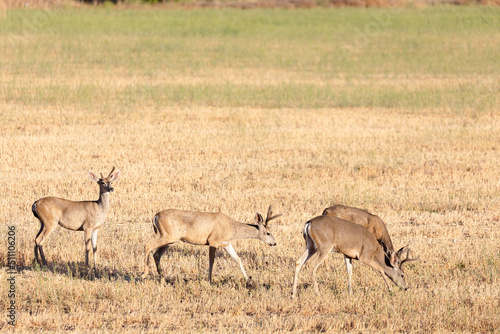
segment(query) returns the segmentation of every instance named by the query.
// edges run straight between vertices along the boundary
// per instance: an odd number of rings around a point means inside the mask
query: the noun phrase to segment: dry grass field
[[[0,309],[0,331],[155,332],[403,332],[498,332],[500,328],[500,110],[499,9],[471,7],[439,7],[422,10],[389,11],[357,9],[295,11],[273,10],[140,11],[103,9],[11,10],[2,17],[0,79],[0,237]],[[364,208],[384,218],[396,248],[409,244],[419,261],[408,264],[406,274],[409,290],[388,292],[380,275],[355,261],[352,297],[347,294],[347,276],[341,255],[333,253],[319,271],[321,297],[313,293],[310,269],[301,270],[298,298],[291,300],[291,285],[295,262],[305,249],[301,232],[305,222],[336,202]],[[233,243],[256,287],[248,289],[235,262],[218,250],[212,285],[207,282],[208,248],[178,243],[162,258],[166,278],[161,282],[151,276],[141,281],[144,245],[154,238],[151,219],[157,211],[169,208],[226,213],[239,221],[251,223],[256,210],[264,214],[270,204],[284,216],[271,223],[278,247],[269,247],[256,240],[243,240]],[[121,170],[106,222],[99,232],[97,275],[85,275],[83,233],[57,228],[44,247],[49,267],[34,266],[33,242],[40,225],[31,212],[32,202],[47,195],[77,200],[97,199],[98,187],[87,178],[88,171],[108,173],[113,165]],[[15,298],[8,298],[7,234],[15,225]],[[9,325],[7,307],[15,300],[16,327]],[[359,37],[372,23],[378,22],[378,29]]]

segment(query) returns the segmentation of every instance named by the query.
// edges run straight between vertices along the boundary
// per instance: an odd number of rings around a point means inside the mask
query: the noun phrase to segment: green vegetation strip
[[[499,101],[500,47],[500,9],[495,7],[463,7],[441,6],[427,9],[401,8],[364,9],[356,8],[296,10],[277,9],[273,10],[258,9],[246,11],[233,9],[159,10],[86,9],[30,10],[8,10],[0,26],[2,56],[0,62],[3,84],[0,93],[1,99],[29,104],[76,103],[88,108],[97,101],[104,108],[117,101],[127,101],[127,105],[165,105],[173,104],[305,108],[342,107],[450,108],[460,110],[490,111],[498,108]]]

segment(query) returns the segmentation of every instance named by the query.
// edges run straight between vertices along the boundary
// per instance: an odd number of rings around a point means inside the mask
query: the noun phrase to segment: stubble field
[[[274,10],[187,10],[75,9],[7,10],[0,19],[0,128],[0,236],[0,309],[5,310],[15,300],[17,327],[10,326],[6,310],[0,318],[0,331],[35,331],[260,332],[370,332],[451,331],[496,332],[500,329],[500,171],[500,56],[500,13],[497,7],[437,7],[422,8]],[[301,271],[298,298],[291,300],[291,284],[295,263],[303,251],[302,224],[336,202],[363,208],[382,216],[397,248],[409,244],[419,261],[408,264],[406,274],[409,290],[388,292],[379,274],[356,262],[353,278],[354,295],[347,294],[347,276],[341,255],[332,254],[319,271],[321,297],[313,293],[310,270]],[[150,220],[157,211],[169,208],[226,213],[239,221],[251,223],[256,210],[264,214],[270,204],[284,216],[271,224],[278,246],[271,248],[256,240],[244,240],[233,243],[256,287],[248,290],[235,262],[218,250],[212,286],[207,282],[208,248],[178,243],[162,259],[166,280],[142,279],[144,245],[154,238]],[[49,266],[43,269],[33,264],[33,246],[39,224],[30,211],[32,202],[47,195],[77,200],[97,199],[99,189],[87,178],[87,171],[108,173],[113,165],[123,171],[111,196],[111,209],[99,233],[97,276],[85,276],[83,233],[57,229],[44,246]],[[8,298],[7,233],[15,225],[17,265],[15,299]]]

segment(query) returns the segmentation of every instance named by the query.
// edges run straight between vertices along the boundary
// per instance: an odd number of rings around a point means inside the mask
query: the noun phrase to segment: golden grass
[[[89,96],[95,109],[86,107],[56,92],[54,100],[42,104],[26,103],[22,98],[34,91],[56,90],[59,84],[80,88],[89,82],[116,93],[121,87],[154,86],[172,79],[171,85],[195,85],[220,81],[235,84],[267,85],[291,80],[323,85],[325,79],[276,69],[269,76],[228,69],[209,69],[196,75],[175,73],[175,79],[164,76],[120,75],[97,66],[81,66],[71,76],[63,71],[40,76],[2,71],[0,75],[10,85],[1,92],[14,98],[0,100],[0,207],[0,236],[6,236],[8,226],[16,226],[16,254],[20,272],[16,276],[17,327],[8,326],[5,311],[0,318],[0,331],[163,332],[350,332],[496,332],[500,327],[500,231],[500,158],[499,151],[500,123],[497,104],[489,111],[461,108],[459,113],[452,108],[340,108],[330,109],[229,107],[163,105],[154,104],[140,95],[131,107],[121,94]],[[333,253],[319,271],[320,297],[310,289],[310,271],[301,270],[297,299],[291,300],[291,283],[295,262],[305,249],[301,231],[305,222],[336,202],[368,209],[384,218],[396,248],[409,244],[420,261],[409,263],[406,273],[409,290],[388,292],[379,274],[356,262],[353,278],[354,296],[347,295],[347,277],[341,256]],[[252,239],[234,242],[248,274],[258,283],[255,289],[247,289],[237,265],[225,253],[217,252],[212,286],[207,283],[208,249],[179,243],[167,252],[162,263],[166,278],[162,283],[152,278],[141,280],[144,245],[154,238],[150,220],[157,211],[169,208],[205,211],[221,211],[238,220],[251,223],[255,210],[264,213],[270,203],[285,216],[273,222],[273,233],[279,246],[272,248]],[[98,189],[87,177],[88,170],[107,172],[113,165],[123,171],[111,197],[111,210],[99,233],[97,279],[85,276],[83,233],[57,229],[44,246],[49,266],[41,269],[33,265],[33,245],[40,225],[30,211],[35,199],[51,195],[75,200],[96,199]],[[452,87],[460,83],[488,86],[492,79],[488,74],[457,74],[453,76],[415,76],[414,81],[392,74],[387,79],[373,75],[325,83],[331,85],[368,85]],[[7,282],[7,245],[0,241],[0,281]],[[0,307],[5,310],[9,301],[6,284],[0,284]]]
[[[4,105],[2,117],[2,203],[4,210],[2,236],[7,225],[17,226],[17,257],[23,269],[17,277],[18,329],[79,330],[104,329],[243,332],[370,330],[407,331],[490,331],[498,328],[499,287],[498,176],[497,138],[500,120],[496,115],[459,116],[444,112],[406,113],[400,110],[275,110],[208,108],[169,108],[137,111],[126,114],[71,110],[67,108],[27,110],[22,106]],[[388,293],[381,278],[366,266],[355,266],[355,294],[350,298],[346,292],[346,275],[340,255],[333,255],[320,274],[322,296],[318,297],[305,284],[311,279],[307,269],[301,272],[298,300],[290,300],[290,286],[294,264],[304,248],[301,232],[304,221],[320,213],[324,207],[339,202],[363,207],[384,217],[397,247],[409,243],[421,260],[408,266],[409,291]],[[256,241],[241,241],[234,243],[249,274],[259,283],[255,290],[246,290],[238,268],[226,255],[219,254],[214,271],[214,286],[207,283],[207,248],[177,244],[163,260],[167,281],[161,284],[154,280],[139,281],[143,263],[143,247],[153,236],[149,220],[156,211],[167,208],[224,212],[241,221],[250,222],[255,210],[263,212],[270,203],[285,216],[273,228],[278,247],[270,248]],[[112,207],[99,236],[99,279],[89,280],[83,276],[83,234],[59,229],[50,238],[45,248],[50,265],[48,271],[32,267],[33,241],[39,227],[30,210],[31,203],[41,196],[54,195],[74,199],[96,199],[98,189],[87,179],[86,170],[106,171],[114,164],[123,171],[111,199]],[[3,269],[0,277],[3,282],[7,273]],[[9,330],[3,318],[0,327]],[[0,257],[6,253],[2,243]]]

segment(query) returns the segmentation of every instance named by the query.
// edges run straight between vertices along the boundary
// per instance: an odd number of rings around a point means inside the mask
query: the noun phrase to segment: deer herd
[[[343,254],[348,275],[348,293],[352,294],[351,278],[353,265],[351,260],[356,259],[379,272],[390,291],[390,280],[403,290],[407,289],[403,267],[404,262],[418,260],[409,256],[410,251],[409,246],[403,247],[396,252],[386,226],[380,217],[360,209],[339,204],[325,209],[323,214],[306,222],[302,232],[306,245],[305,251],[296,262],[292,291],[292,297],[296,296],[298,276],[302,267],[313,255],[317,254],[312,274],[314,292],[319,293],[315,272],[331,251]],[[268,224],[283,214],[274,215],[270,205],[265,220],[260,213],[256,213],[253,224],[241,223],[221,213],[194,212],[170,209],[159,212],[153,218],[152,223],[156,239],[145,245],[143,279],[148,276],[150,268],[149,262],[151,253],[159,276],[162,277],[161,258],[170,245],[180,241],[196,245],[205,245],[209,247],[209,258],[208,279],[211,283],[213,265],[217,248],[222,248],[237,262],[246,281],[250,281],[241,262],[231,243],[235,239],[258,239],[270,246],[277,246]],[[99,185],[99,198],[95,201],[72,201],[55,197],[43,197],[32,204],[32,212],[42,225],[35,239],[34,253],[36,262],[41,265],[48,265],[43,250],[44,242],[57,225],[73,231],[84,231],[85,241],[85,266],[89,269],[89,255],[92,250],[94,270],[96,266],[97,240],[97,232],[104,223],[109,207],[109,193],[115,189],[111,186],[118,178],[121,173],[113,168],[106,178],[100,173],[100,178],[89,171],[89,178]]]

